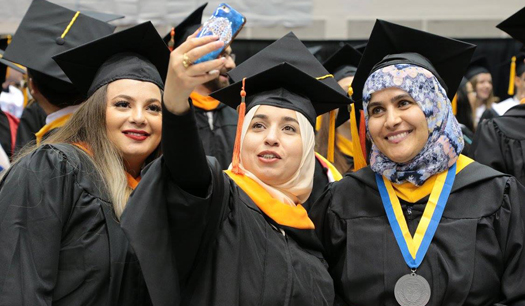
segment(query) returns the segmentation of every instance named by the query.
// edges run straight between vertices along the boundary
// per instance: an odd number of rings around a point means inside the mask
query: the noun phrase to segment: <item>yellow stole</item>
[[[313,222],[309,219],[308,214],[302,205],[300,204],[294,207],[283,203],[273,198],[265,189],[252,179],[247,176],[235,174],[229,170],[224,171],[254,202],[258,207],[264,213],[277,223],[281,225],[299,229],[315,229]]]
[[[56,119],[50,123],[44,126],[35,134],[36,138],[37,145],[41,144],[42,138],[43,136],[50,131],[56,128],[62,127],[69,120],[72,115],[71,113],[70,113]]]
[[[353,157],[354,156],[353,149],[353,143],[345,137],[342,135],[338,133],[339,134],[336,134],[337,139],[336,140],[336,144],[341,153],[342,153],[347,156]]]
[[[192,100],[193,105],[198,108],[208,111],[214,110],[219,106],[220,102],[217,100],[209,96],[205,96],[201,95],[194,91],[189,95]]]
[[[425,182],[422,186],[416,186],[409,182],[407,182],[400,184],[392,184],[394,190],[397,197],[402,199],[410,203],[414,203],[423,198],[430,195],[436,181],[437,174],[429,178]],[[458,159],[456,163],[456,174],[460,172],[463,169],[469,164],[473,162],[473,160],[461,154]]]
[[[127,181],[128,187],[129,187],[133,190],[136,188],[139,183],[141,179],[141,177],[140,176],[136,178],[135,178],[126,171],[125,172],[124,170]],[[83,143],[73,143],[73,144],[88,154],[88,155],[93,156],[93,155],[87,144]]]

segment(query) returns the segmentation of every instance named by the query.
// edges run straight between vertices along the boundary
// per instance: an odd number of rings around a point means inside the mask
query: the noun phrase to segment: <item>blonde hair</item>
[[[499,102],[499,98],[498,97],[494,95],[494,87],[486,101],[484,101],[484,103],[487,109],[491,108],[493,103],[498,102]],[[477,84],[478,82],[478,78],[479,74],[478,74],[474,76],[469,80],[468,80],[471,84],[473,88],[474,91],[476,91]],[[473,110],[474,115],[475,114],[475,110]]]
[[[89,155],[83,151],[82,152],[87,155],[92,162],[97,172],[101,174],[104,186],[108,192],[116,216],[119,219],[125,208],[128,198],[133,190],[128,186],[124,163],[121,153],[117,147],[112,143],[108,137],[106,127],[107,89],[107,85],[100,88],[80,106],[73,116],[69,119],[67,123],[41,143],[41,145],[62,143],[73,144],[81,144],[86,146],[90,151]],[[34,145],[24,149],[16,158],[15,163],[38,148]],[[160,146],[146,159],[146,163],[156,157],[160,155]]]

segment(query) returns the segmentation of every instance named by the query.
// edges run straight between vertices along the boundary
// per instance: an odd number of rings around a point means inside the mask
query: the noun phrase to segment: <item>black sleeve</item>
[[[185,191],[195,195],[205,195],[211,182],[211,176],[202,143],[198,133],[193,105],[190,100],[190,110],[186,113],[182,115],[176,115],[168,111],[166,107],[163,107],[163,121],[162,146],[165,163],[175,183]]]
[[[522,202],[525,197],[525,188],[513,178],[510,178],[506,184],[505,193],[502,197],[502,206],[496,214],[494,229],[498,237],[499,245],[504,257],[503,260],[505,264],[501,280],[501,300],[494,305],[525,305],[525,240],[525,207]],[[485,246],[481,245],[480,247],[492,248],[494,245]]]
[[[61,250],[62,227],[70,213],[73,203],[79,200],[80,196],[77,192],[75,179],[76,171],[67,161],[66,156],[49,146],[44,146],[22,160],[11,168],[0,184],[0,305],[51,305],[59,267],[59,258]]]
[[[505,165],[505,161],[501,146],[500,145],[502,136],[498,130],[493,120],[487,120],[480,123],[476,131],[472,145],[471,144],[469,155],[475,160],[494,169],[505,173],[509,173]]]

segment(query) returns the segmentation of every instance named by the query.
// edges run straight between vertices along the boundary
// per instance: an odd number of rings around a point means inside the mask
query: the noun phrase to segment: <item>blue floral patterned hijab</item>
[[[367,108],[373,93],[391,87],[397,87],[407,92],[417,103],[422,110],[427,120],[429,137],[423,149],[410,161],[406,163],[397,163],[391,160],[385,155],[373,143],[370,161],[371,169],[376,173],[383,175],[393,183],[403,183],[407,181],[417,186],[421,186],[427,179],[435,174],[446,170],[455,163],[464,147],[464,141],[460,126],[453,114],[451,104],[447,97],[446,92],[437,79],[431,72],[421,67],[409,64],[395,64],[377,70],[368,77],[363,90],[363,105],[368,136],[368,112]]]

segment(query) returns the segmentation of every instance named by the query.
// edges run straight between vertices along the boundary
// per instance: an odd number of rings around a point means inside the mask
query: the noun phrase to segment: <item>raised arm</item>
[[[225,58],[218,59],[193,65],[187,63],[223,46],[223,41],[218,41],[216,36],[195,38],[195,34],[171,53],[169,67],[165,85],[163,121],[163,150],[165,163],[175,183],[184,190],[195,195],[202,195],[207,191],[211,178],[206,158],[198,132],[193,109],[190,104],[189,96],[196,86],[207,82],[219,76],[219,71],[225,63]]]

